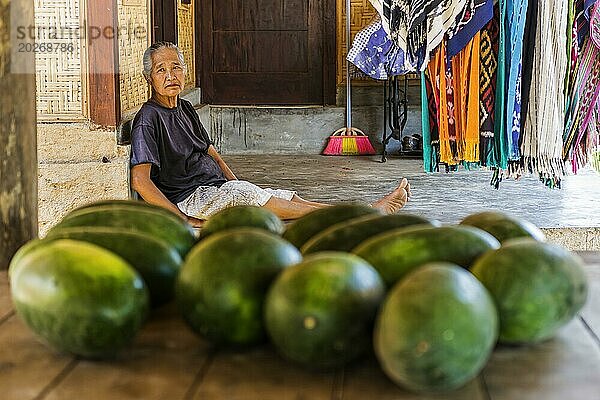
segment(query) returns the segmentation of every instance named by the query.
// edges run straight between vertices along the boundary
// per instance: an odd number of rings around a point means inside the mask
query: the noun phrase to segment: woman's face
[[[152,54],[152,70],[150,76],[150,83],[154,91],[163,96],[170,97],[174,97],[178,95],[183,91],[185,84],[185,75],[184,68],[179,59],[177,51],[171,48],[163,48],[156,51]]]

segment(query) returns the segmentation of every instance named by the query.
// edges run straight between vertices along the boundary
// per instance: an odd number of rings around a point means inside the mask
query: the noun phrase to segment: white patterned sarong
[[[229,180],[220,187],[210,186],[200,186],[189,196],[185,199],[176,205],[184,214],[201,219],[205,219],[217,212],[226,208],[239,205],[244,205],[263,206],[273,197],[280,198],[286,200],[291,200],[297,192],[293,191],[280,189],[262,188],[250,182],[241,180]]]

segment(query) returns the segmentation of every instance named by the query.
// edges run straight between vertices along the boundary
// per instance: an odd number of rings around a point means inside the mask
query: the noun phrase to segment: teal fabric
[[[425,172],[434,172],[436,169],[436,165],[434,165],[432,154],[433,151],[431,141],[429,118],[429,114],[425,79],[425,72],[421,72],[421,86],[422,128],[423,150],[423,154],[424,168]]]
[[[495,115],[495,128],[494,132],[495,142],[495,159],[490,162],[489,166],[495,166],[506,170],[508,166],[508,139],[506,129],[506,121],[504,117],[506,114],[506,44],[507,31],[505,22],[507,13],[507,0],[499,0],[500,18],[499,48],[497,77]]]

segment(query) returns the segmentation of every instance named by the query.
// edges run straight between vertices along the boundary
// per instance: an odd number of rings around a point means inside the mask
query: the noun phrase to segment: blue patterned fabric
[[[578,35],[579,43],[582,44],[584,40],[589,34],[589,27],[590,15],[591,7],[595,4],[597,0],[578,0],[576,3],[576,9],[577,13],[576,17],[577,23]]]
[[[456,24],[447,33],[448,38],[447,45],[447,54],[450,59],[458,54],[473,38],[476,34],[484,28],[494,16],[494,0],[469,0],[464,10],[457,18]]]
[[[520,158],[520,150],[519,143],[521,132],[521,72],[522,64],[520,61],[518,69],[517,81],[516,81],[514,102],[511,119],[510,117],[511,125],[511,132],[508,136],[508,140],[509,152],[508,156],[510,161],[518,161]]]
[[[518,160],[520,156],[519,144],[521,97],[521,73],[523,42],[523,38],[527,13],[528,0],[506,0],[505,36],[506,40],[505,44],[506,64],[506,131],[508,138],[508,156],[509,160]]]
[[[372,23],[356,34],[351,48],[347,56],[348,60],[363,72],[374,79],[381,80],[386,80],[390,77],[416,71],[416,66],[409,64],[404,56],[404,52],[394,43],[386,33],[381,23],[381,19],[377,18]]]

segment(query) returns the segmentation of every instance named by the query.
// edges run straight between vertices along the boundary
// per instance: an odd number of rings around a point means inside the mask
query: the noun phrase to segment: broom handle
[[[346,0],[346,58],[345,56],[346,64],[346,128],[349,129],[352,127],[351,104],[351,86],[349,70],[350,66],[350,63],[347,59],[350,47],[351,35],[351,18],[350,14],[351,10],[351,0]]]

